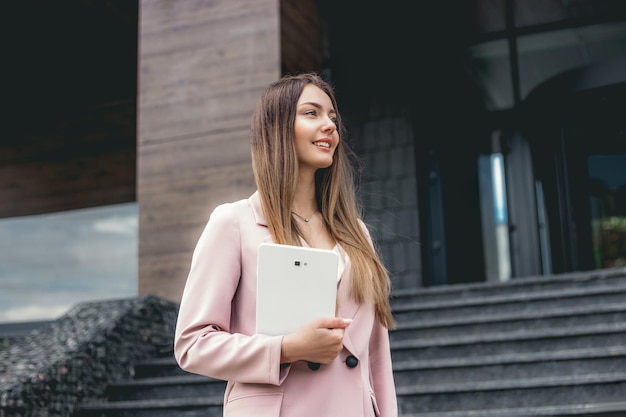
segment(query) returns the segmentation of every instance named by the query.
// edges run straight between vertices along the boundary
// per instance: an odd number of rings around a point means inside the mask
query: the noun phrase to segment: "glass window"
[[[626,21],[622,21],[532,34],[519,37],[517,41],[520,94],[522,101],[535,88],[547,80],[566,71],[626,57]],[[509,45],[507,39],[498,39],[471,46],[464,51],[465,70],[481,92],[486,110],[501,110],[513,108],[513,87]]]
[[[137,296],[137,203],[127,203],[101,207],[40,215],[0,219],[0,322],[12,322],[53,319],[66,312],[69,308],[78,302]]]
[[[595,268],[600,269],[626,266],[626,155],[593,155],[588,157],[588,170],[590,181],[590,189],[591,223],[593,251]]]
[[[592,18],[598,19],[607,18],[623,15],[623,0],[515,0],[514,10],[516,27],[525,27],[553,23],[575,19]]]
[[[530,91],[548,79],[566,71],[615,59],[626,56],[626,21],[608,24],[594,25],[534,34],[523,36],[518,39],[520,86],[522,100],[526,97]]]
[[[486,274],[488,281],[508,281],[511,277],[511,265],[509,239],[508,216],[504,162],[502,153],[493,153],[479,158],[479,181],[483,235]]]

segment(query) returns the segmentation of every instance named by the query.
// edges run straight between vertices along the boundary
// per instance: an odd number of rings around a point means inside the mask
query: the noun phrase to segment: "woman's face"
[[[334,152],[339,142],[339,137],[336,124],[336,112],[328,95],[318,87],[312,84],[307,84],[304,88],[298,101],[294,130],[295,134],[294,138],[296,153],[301,171],[309,168],[314,171],[321,168],[327,168],[332,164]]]

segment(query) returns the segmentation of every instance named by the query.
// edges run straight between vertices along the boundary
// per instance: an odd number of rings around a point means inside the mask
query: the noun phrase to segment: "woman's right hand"
[[[281,347],[281,363],[290,363],[299,360],[305,360],[310,362],[326,364],[332,362],[343,348],[343,339],[345,328],[353,321],[350,319],[345,319],[338,317],[317,319],[304,326],[295,332],[284,336]]]

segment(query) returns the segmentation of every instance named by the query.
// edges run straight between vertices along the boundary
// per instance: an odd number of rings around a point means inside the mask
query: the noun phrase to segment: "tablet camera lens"
[[[300,266],[300,264],[301,264],[299,260],[295,260],[294,263],[295,266]]]

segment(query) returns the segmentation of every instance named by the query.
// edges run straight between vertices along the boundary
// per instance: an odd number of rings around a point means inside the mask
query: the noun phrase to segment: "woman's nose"
[[[326,117],[324,122],[324,126],[323,127],[324,131],[333,131],[336,129],[336,125],[334,121],[329,117]]]

